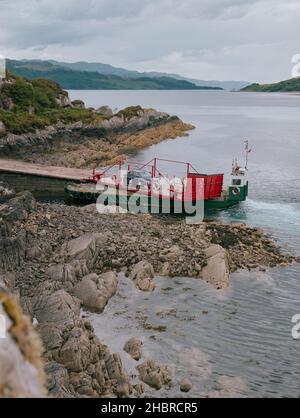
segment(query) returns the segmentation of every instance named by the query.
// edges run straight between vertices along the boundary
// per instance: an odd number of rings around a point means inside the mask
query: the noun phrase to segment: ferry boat
[[[249,148],[246,144],[246,164],[245,168],[238,166],[237,161],[233,162],[228,186],[224,188],[224,173],[212,174],[203,174],[196,170],[191,163],[155,158],[146,163],[131,163],[126,160],[121,160],[116,164],[104,169],[94,169],[90,177],[79,183],[74,183],[66,185],[65,192],[73,199],[88,202],[99,202],[104,204],[118,205],[130,211],[147,211],[151,213],[177,213],[190,214],[192,208],[203,206],[203,210],[212,209],[225,209],[238,204],[246,200],[248,193],[248,182],[246,178]],[[181,166],[181,173],[183,168],[185,174],[181,177],[171,176],[162,172],[159,166],[162,162],[164,166],[168,164]]]

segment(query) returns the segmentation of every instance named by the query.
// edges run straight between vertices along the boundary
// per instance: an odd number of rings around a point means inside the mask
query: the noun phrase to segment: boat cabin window
[[[233,179],[232,181],[232,185],[237,186],[243,185],[242,184],[242,180],[240,179]]]

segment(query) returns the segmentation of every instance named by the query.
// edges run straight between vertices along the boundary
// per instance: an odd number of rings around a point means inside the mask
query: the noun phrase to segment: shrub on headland
[[[64,123],[71,123],[79,121],[86,123],[96,122],[108,118],[108,116],[98,114],[88,109],[84,109],[84,103],[80,101],[80,106],[77,104],[73,105],[70,100],[67,92],[62,89],[57,83],[51,80],[41,79],[28,80],[8,73],[7,78],[0,86],[0,120],[5,125],[6,131],[15,134],[20,134],[34,131],[56,123],[60,121]]]

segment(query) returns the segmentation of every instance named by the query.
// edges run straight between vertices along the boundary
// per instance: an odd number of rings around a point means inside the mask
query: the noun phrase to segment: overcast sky
[[[33,58],[72,61],[82,60],[107,63],[118,66],[143,71],[163,71],[177,73],[190,77],[201,79],[240,80],[266,82],[291,78],[292,56],[300,53],[300,0],[0,0],[0,54],[13,58]]]

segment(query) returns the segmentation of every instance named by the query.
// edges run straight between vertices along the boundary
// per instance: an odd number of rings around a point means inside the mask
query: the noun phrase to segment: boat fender
[[[235,197],[236,196],[240,195],[241,191],[239,187],[235,187],[232,189],[232,193]]]

